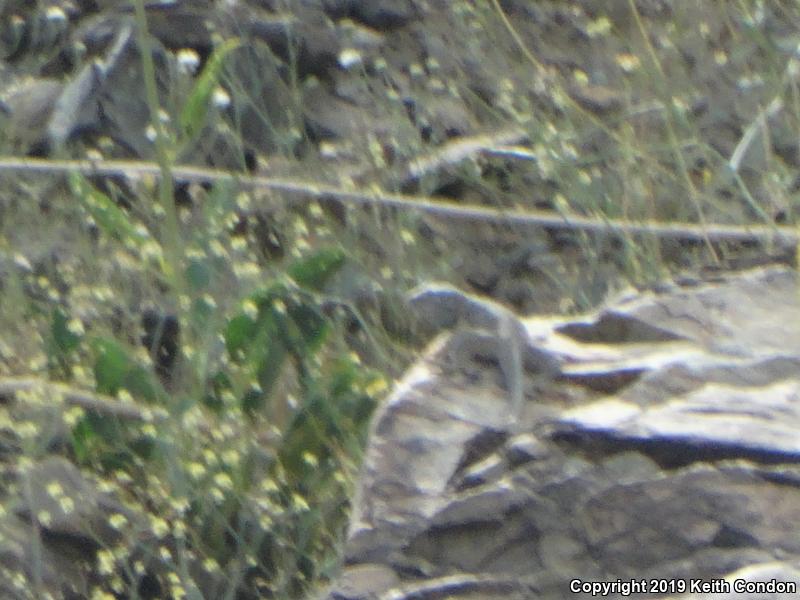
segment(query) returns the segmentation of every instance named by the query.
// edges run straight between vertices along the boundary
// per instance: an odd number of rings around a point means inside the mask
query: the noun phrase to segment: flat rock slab
[[[495,364],[453,364],[447,360],[447,339],[440,338],[405,376],[375,419],[353,515],[342,584],[330,587],[328,598],[560,598],[571,596],[573,582],[674,581],[659,597],[700,599],[736,580],[796,582],[800,548],[795,529],[800,521],[800,408],[800,298],[796,273],[784,268],[767,268],[717,277],[712,281],[689,279],[644,293],[629,293],[593,314],[571,319],[538,319],[525,322],[532,337],[561,360],[564,376],[549,384],[527,381],[525,414],[512,432],[505,424],[509,398]],[[590,597],[589,587],[578,586],[577,597]],[[371,575],[362,587],[358,583],[361,571]],[[612,589],[609,597],[624,597],[622,588]],[[787,597],[754,593],[745,598]]]

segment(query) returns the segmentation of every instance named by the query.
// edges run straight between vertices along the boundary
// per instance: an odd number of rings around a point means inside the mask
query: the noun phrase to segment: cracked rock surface
[[[799,584],[800,545],[796,533],[800,515],[800,461],[798,395],[800,305],[797,274],[781,267],[725,275],[712,281],[689,280],[621,298],[590,315],[572,319],[527,321],[531,331],[550,331],[541,344],[561,359],[564,377],[545,386],[529,380],[527,411],[515,432],[504,429],[507,394],[494,365],[447,365],[447,338],[439,338],[399,384],[375,418],[346,548],[346,565],[338,582],[328,592],[329,599],[472,598],[562,598],[571,596],[570,582],[663,581],[670,587],[655,595],[648,589],[634,597],[715,598],[736,580]],[[772,598],[780,595],[731,593],[724,597]]]

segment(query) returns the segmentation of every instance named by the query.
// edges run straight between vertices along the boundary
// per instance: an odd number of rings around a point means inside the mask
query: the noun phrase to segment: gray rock
[[[31,598],[29,586],[31,582],[38,582],[38,592],[43,595],[48,593],[54,598],[62,597],[64,593],[79,597],[88,595],[89,582],[81,570],[81,560],[86,557],[80,548],[71,548],[65,544],[58,545],[44,544],[36,534],[36,529],[30,524],[12,515],[7,515],[0,520],[0,583],[0,597],[9,600],[27,600]]]
[[[463,378],[463,365],[443,365],[438,358],[448,342],[440,339],[401,381],[375,417],[346,547],[351,586],[361,564],[391,568],[398,581],[378,598],[481,597],[564,598],[572,581],[618,582],[609,597],[624,597],[619,583],[636,580],[673,582],[672,598],[711,599],[725,589],[708,587],[738,580],[796,583],[800,549],[795,533],[800,517],[800,450],[797,443],[800,349],[797,315],[800,308],[797,274],[787,269],[769,268],[661,287],[659,291],[627,295],[590,315],[569,319],[528,319],[525,326],[563,359],[563,379],[538,391],[514,436],[493,436],[505,416],[504,391],[478,374]],[[737,597],[765,599],[783,597],[768,589]],[[392,579],[381,569],[387,586]],[[605,377],[607,386],[593,385]]]
[[[72,463],[58,456],[49,456],[37,462],[31,462],[19,468],[16,477],[4,483],[4,503],[9,509],[0,519],[0,597],[12,600],[36,597],[68,598],[89,597],[92,585],[91,568],[97,549],[113,547],[124,540],[147,539],[148,523],[144,516],[123,505],[110,494],[99,491],[97,484],[82,474]]]
[[[6,116],[5,134],[16,152],[25,153],[41,149],[46,142],[47,126],[55,104],[63,89],[63,83],[50,79],[31,79],[22,82],[12,88],[1,100],[2,111]]]
[[[21,500],[16,510],[18,515],[50,534],[73,538],[81,543],[111,545],[121,540],[124,534],[129,536],[139,520],[138,526],[143,529],[144,523],[134,513],[107,494],[100,493],[92,482],[86,479],[74,465],[65,459],[53,456],[33,465],[22,473],[19,488]],[[124,530],[110,526],[109,519],[115,515],[123,517],[126,524]]]
[[[407,24],[415,16],[413,4],[410,0],[349,0],[349,11],[355,20],[359,21],[370,27],[380,30],[387,30],[401,27]]]

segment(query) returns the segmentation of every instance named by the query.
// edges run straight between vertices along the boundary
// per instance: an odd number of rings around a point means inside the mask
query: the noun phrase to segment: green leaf
[[[237,38],[231,38],[216,48],[208,60],[202,72],[198,77],[179,117],[180,130],[186,139],[192,139],[199,134],[205,123],[212,94],[219,80],[224,61],[229,54],[241,45],[241,41]]]
[[[329,325],[312,294],[304,293],[295,286],[278,282],[267,286],[252,294],[246,301],[250,305],[247,311],[243,310],[229,319],[223,335],[228,353],[232,360],[238,364],[246,366],[251,374],[255,375],[261,389],[255,394],[249,393],[240,399],[242,408],[249,412],[261,406],[273,388],[288,358],[292,358],[301,380],[305,386],[308,373],[307,365],[315,352],[320,348],[329,331]],[[327,260],[331,266],[335,261]]]
[[[132,453],[143,459],[148,460],[153,458],[157,447],[155,441],[151,436],[143,435],[129,442],[129,446]]]
[[[288,354],[285,346],[278,338],[273,338],[266,348],[262,358],[256,365],[257,373],[257,378],[264,397],[268,397],[274,386],[277,381]],[[242,407],[252,403],[245,399],[245,403]]]
[[[211,271],[206,262],[199,259],[190,259],[190,260],[185,272],[186,279],[193,292],[200,292],[206,289],[209,285],[211,281]]]
[[[161,394],[161,389],[151,371],[138,363],[135,359],[130,356],[124,347],[114,340],[106,338],[96,338],[92,344],[95,355],[94,371],[97,391],[106,394],[114,396],[120,389],[126,389],[134,396],[150,402],[156,402]]]
[[[359,387],[359,379],[362,375],[363,368],[348,357],[335,361],[331,373],[329,391],[334,397],[338,397],[348,394]]]
[[[72,447],[78,463],[85,463],[90,458],[95,439],[97,435],[89,419],[85,417],[79,420],[72,429],[71,436]]]
[[[94,373],[98,392],[111,395],[115,395],[122,385],[131,366],[131,362],[126,352],[116,341],[105,338],[94,339],[93,347],[95,355]]]
[[[226,349],[233,361],[240,362],[245,361],[247,351],[253,340],[256,334],[256,322],[250,317],[243,314],[239,314],[230,319],[223,336],[225,340]]]
[[[273,305],[276,299],[285,297],[288,293],[284,285],[279,283],[267,286],[251,294],[243,303],[251,305],[251,310],[247,311],[243,310],[229,319],[228,324],[223,335],[226,345],[226,349],[233,360],[238,362],[247,361],[251,362],[262,360],[267,351],[265,347],[280,336],[280,315]],[[257,307],[255,311],[251,311],[253,306]]]
[[[98,459],[105,467],[118,468],[123,468],[130,465],[131,453],[129,446],[127,429],[119,420],[111,416],[98,414],[89,410],[76,424],[72,429],[71,435],[72,447],[78,462],[90,462]]]
[[[280,316],[270,302],[258,302],[258,314],[255,319],[245,314],[236,315],[230,320],[224,334],[227,351],[234,362],[247,365],[252,373],[257,376],[263,395],[268,395],[276,381],[285,361],[287,352],[280,330]],[[251,400],[243,398],[243,406],[253,406]]]
[[[153,403],[158,400],[160,388],[150,370],[140,365],[130,365],[124,376],[121,387],[129,391],[135,397]]]
[[[219,371],[210,378],[207,389],[202,401],[204,405],[219,415],[222,411],[225,405],[223,398],[224,392],[233,390],[233,383],[225,371]]]
[[[82,336],[73,332],[69,326],[70,319],[60,308],[56,308],[51,312],[50,335],[47,344],[48,363],[51,369],[57,369],[59,377],[71,377],[72,370],[70,356],[80,345]]]
[[[292,320],[287,324],[294,335],[290,337],[296,347],[301,343],[305,352],[312,351],[318,349],[326,337],[329,330],[329,323],[316,306],[309,303],[296,303],[288,307],[287,312]]]
[[[90,184],[80,173],[70,173],[69,182],[73,195],[78,198],[82,206],[90,215],[99,229],[108,236],[139,247],[150,239],[148,234],[136,228],[132,223],[129,215],[116,204],[113,200]]]
[[[345,251],[340,248],[328,248],[317,251],[297,261],[288,268],[287,273],[300,287],[316,291],[321,290],[330,279],[344,264],[346,257]]]
[[[52,313],[51,324],[51,333],[55,347],[59,353],[63,356],[67,355],[78,347],[82,337],[70,330],[68,326],[69,320],[63,311],[59,308],[55,308]]]

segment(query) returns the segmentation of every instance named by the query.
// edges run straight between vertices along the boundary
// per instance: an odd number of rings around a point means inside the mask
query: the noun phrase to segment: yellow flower
[[[615,57],[616,62],[624,72],[629,73],[639,68],[641,64],[638,56],[630,53],[618,53]]]

